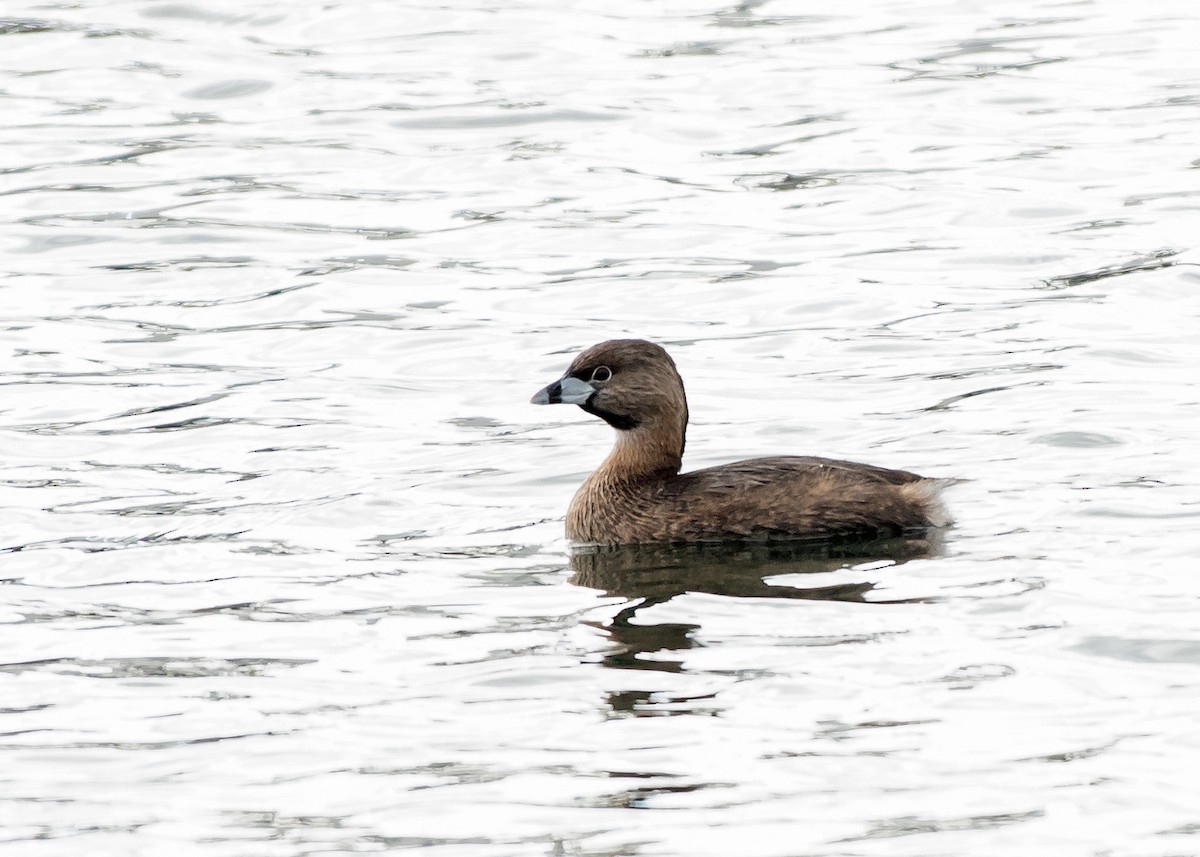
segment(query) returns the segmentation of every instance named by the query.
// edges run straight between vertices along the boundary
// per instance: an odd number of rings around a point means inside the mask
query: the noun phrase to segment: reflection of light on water
[[[734,544],[597,546],[579,548],[570,555],[571,583],[633,600],[606,623],[587,622],[603,631],[618,647],[603,657],[603,665],[625,669],[647,669],[677,672],[684,668],[682,660],[651,657],[654,653],[682,651],[692,647],[700,624],[636,621],[638,612],[667,602],[686,593],[701,593],[738,598],[763,598],[862,602],[876,585],[870,580],[804,586],[803,579],[843,571],[873,572],[936,554],[941,540],[940,533],[903,538],[835,542],[809,541]],[[771,580],[786,575],[798,585]]]
[[[0,440],[0,566],[6,693],[3,799],[20,805],[5,833],[15,852],[63,855],[189,850],[208,854],[421,848],[458,854],[734,854],[765,841],[794,853],[1193,853],[1196,668],[1194,545],[1198,487],[1195,37],[1200,9],[1149,3],[919,5],[891,0],[800,13],[786,4],[361,4],[208,0],[203,3],[54,3],[0,20],[0,210]],[[761,547],[562,555],[561,517],[573,490],[610,447],[609,429],[578,413],[539,414],[527,396],[581,347],[618,334],[661,340],[684,369],[693,411],[688,468],[768,454],[826,454],[969,480],[947,497],[958,522],[940,549],[871,556]]]
[[[784,541],[757,543],[672,545],[642,545],[579,548],[571,554],[572,583],[626,597],[661,600],[686,592],[704,592],[735,597],[758,597],[857,600],[871,588],[870,584],[807,588],[773,585],[766,579],[781,575],[817,575],[854,567],[877,570],[881,556],[883,565],[902,564],[909,560],[934,556],[943,536],[936,532],[904,538],[850,541]]]

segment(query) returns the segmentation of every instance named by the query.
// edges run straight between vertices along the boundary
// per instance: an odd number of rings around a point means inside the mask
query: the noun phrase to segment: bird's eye
[[[613,372],[606,366],[599,366],[592,371],[590,378],[590,382],[605,382],[611,379]]]

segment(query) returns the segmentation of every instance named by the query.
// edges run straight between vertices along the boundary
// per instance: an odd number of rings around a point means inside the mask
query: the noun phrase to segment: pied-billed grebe
[[[563,377],[538,392],[531,400],[534,404],[575,404],[617,429],[616,445],[601,465],[584,481],[571,502],[566,516],[566,535],[573,540],[603,544],[623,544],[874,535],[921,530],[950,523],[937,496],[944,481],[859,463],[804,456],[758,458],[680,474],[688,413],[682,378],[664,348],[641,339],[603,341],[576,356]]]

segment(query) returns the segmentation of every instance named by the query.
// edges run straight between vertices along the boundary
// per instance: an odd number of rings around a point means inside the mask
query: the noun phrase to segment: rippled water
[[[444,855],[1179,855],[1200,853],[1196,532],[1200,517],[1200,254],[1200,68],[1195,47],[1200,10],[1188,2],[872,3],[636,3],[120,2],[6,4],[0,23],[3,393],[0,836],[13,853],[37,855],[296,855],[416,849]],[[572,490],[608,449],[610,430],[575,410],[525,404],[581,347],[614,335],[648,336],[670,347],[690,388],[689,467],[765,453],[821,453],[966,479],[948,498],[959,523],[938,546],[891,545],[885,559],[836,548],[819,555],[759,551],[570,553],[560,523]]]

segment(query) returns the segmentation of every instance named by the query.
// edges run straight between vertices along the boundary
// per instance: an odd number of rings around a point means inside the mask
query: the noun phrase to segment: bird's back
[[[896,534],[948,523],[937,494],[942,483],[905,471],[825,458],[788,456],[752,459],[686,473],[632,481],[610,480],[598,472],[582,486],[568,515],[568,536],[589,542],[632,543],[709,540],[792,538]]]

